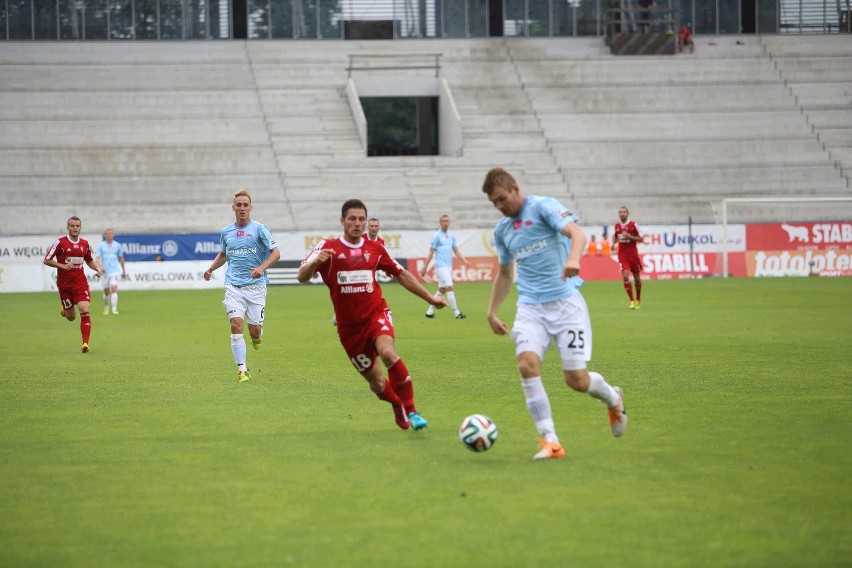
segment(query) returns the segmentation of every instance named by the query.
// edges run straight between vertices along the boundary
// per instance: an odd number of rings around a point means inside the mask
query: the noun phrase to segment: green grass
[[[324,287],[271,287],[262,352],[248,351],[253,381],[237,385],[220,291],[121,292],[121,316],[101,316],[99,291],[94,289],[92,353],[79,354],[79,326],[60,319],[56,294],[0,294],[0,353],[5,371],[0,392],[0,566],[426,566],[431,567],[606,566],[848,566],[852,548],[852,464],[850,414],[852,396],[852,278],[646,281],[642,311],[631,312],[619,282],[589,282],[583,289],[592,314],[595,344],[591,367],[624,389],[631,422],[624,439],[612,439],[601,403],[566,388],[554,352],[547,357],[544,379],[568,459],[534,463],[535,431],[526,410],[509,339],[492,335],[484,319],[490,285],[458,285],[457,296],[469,319],[455,321],[447,311],[427,321],[423,303],[397,286],[385,286],[398,331],[397,347],[414,376],[419,407],[431,425],[420,434],[396,429],[388,405],[376,400],[345,357],[330,321],[332,310]],[[476,455],[459,444],[456,431],[464,415],[486,413],[497,422],[501,435],[492,451]],[[501,315],[511,322],[514,298],[509,297]]]

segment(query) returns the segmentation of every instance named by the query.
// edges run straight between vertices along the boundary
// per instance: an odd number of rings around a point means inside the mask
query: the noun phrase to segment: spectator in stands
[[[693,34],[690,23],[686,22],[678,31],[678,52],[683,52],[684,47],[688,45],[690,49],[690,53],[694,53],[695,49]]]
[[[641,33],[646,33],[651,31],[651,9],[656,7],[656,2],[653,0],[638,0],[638,5],[640,9],[639,16],[638,31]]]

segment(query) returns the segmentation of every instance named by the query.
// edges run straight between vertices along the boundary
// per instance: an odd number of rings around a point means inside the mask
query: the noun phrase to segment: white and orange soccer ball
[[[491,448],[494,444],[498,436],[498,431],[495,423],[487,416],[480,414],[475,414],[465,418],[459,429],[459,437],[462,443],[470,450],[476,452],[483,452]]]

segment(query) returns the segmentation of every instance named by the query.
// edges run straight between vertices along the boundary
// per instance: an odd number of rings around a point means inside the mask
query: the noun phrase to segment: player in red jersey
[[[636,244],[643,240],[635,221],[629,220],[629,210],[623,206],[618,211],[620,222],[616,223],[612,239],[613,245],[618,247],[618,259],[622,270],[623,284],[629,298],[629,309],[640,309],[642,283],[640,274],[642,267]],[[636,289],[635,300],[630,280],[631,272],[634,280]]]
[[[417,411],[414,401],[413,384],[408,369],[395,350],[394,341],[394,329],[391,314],[375,275],[377,269],[397,279],[404,288],[440,309],[446,306],[446,299],[434,297],[406,270],[393,259],[383,245],[363,237],[367,222],[367,208],[361,200],[351,199],[343,204],[340,222],[343,228],[343,236],[337,239],[321,241],[302,263],[297,278],[302,283],[309,281],[314,273],[319,273],[329,289],[335,313],[339,339],[352,363],[367,381],[371,389],[379,399],[389,402],[392,406],[396,423],[401,429],[421,430],[429,424]],[[378,356],[388,370],[387,377],[376,361]]]
[[[75,305],[80,314],[81,320],[80,326],[82,338],[82,353],[88,353],[91,328],[91,321],[89,312],[90,298],[90,288],[83,269],[84,262],[100,276],[105,271],[94,257],[88,241],[80,237],[82,225],[79,217],[73,216],[67,220],[68,235],[58,238],[49,249],[44,259],[44,264],[58,269],[56,281],[61,301],[61,315],[69,321],[76,319]]]
[[[376,218],[369,218],[367,226],[367,239],[378,243],[384,245],[385,243],[384,239],[379,237],[380,225],[380,221]]]

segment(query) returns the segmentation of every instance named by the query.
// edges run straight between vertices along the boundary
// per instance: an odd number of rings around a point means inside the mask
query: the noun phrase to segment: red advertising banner
[[[828,222],[830,223],[758,224],[752,224],[746,225],[746,243],[748,251],[765,250],[825,250],[852,249],[852,223],[844,222]]]
[[[722,254],[717,252],[690,253],[663,252],[659,253],[639,254],[643,266],[642,277],[646,279],[681,279],[702,278],[722,275]],[[621,270],[616,257],[586,255],[581,260],[581,277],[587,281],[621,279]],[[728,271],[731,276],[746,276],[745,254],[741,252],[729,253]]]
[[[752,224],[746,226],[746,275],[753,277],[780,276],[847,276],[852,275],[852,223],[843,222]]]
[[[468,282],[492,282],[499,271],[499,265],[497,257],[468,257],[469,266],[464,266],[458,258],[453,258],[453,283]],[[422,282],[437,282],[434,273],[434,263],[431,263],[425,279],[421,278],[420,271],[423,267],[426,258],[408,258],[405,268],[414,275]]]

